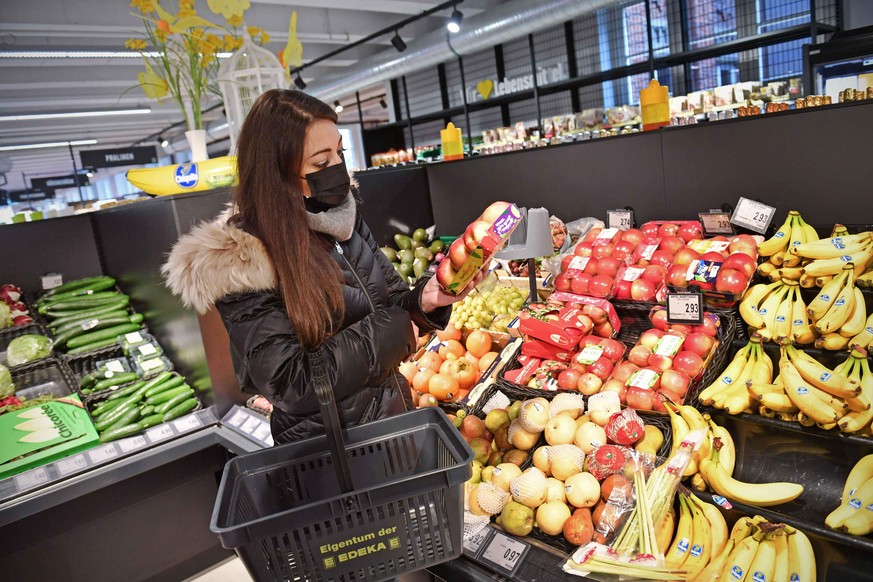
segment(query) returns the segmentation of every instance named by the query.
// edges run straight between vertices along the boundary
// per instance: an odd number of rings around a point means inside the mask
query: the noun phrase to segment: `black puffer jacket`
[[[214,222],[197,228],[177,243],[164,270],[169,286],[188,304],[204,312],[213,302],[228,329],[234,363],[241,389],[266,396],[275,406],[271,421],[274,441],[282,443],[324,433],[312,377],[311,354],[300,345],[276,287],[275,276],[262,242],[239,227],[225,214]],[[350,240],[335,243],[332,255],[341,267],[344,277],[345,318],[341,329],[320,347],[343,421],[349,426],[402,412],[410,406],[409,385],[397,369],[400,363],[415,347],[411,320],[423,331],[445,327],[451,310],[445,307],[425,315],[419,305],[421,287],[411,292],[379,249],[359,214]]]

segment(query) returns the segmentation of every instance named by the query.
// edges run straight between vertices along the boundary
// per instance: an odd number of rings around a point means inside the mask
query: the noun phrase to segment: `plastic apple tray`
[[[12,379],[15,386],[15,396],[23,401],[43,396],[62,397],[73,393],[75,384],[68,370],[64,367],[62,362],[53,358],[47,358],[20,366],[12,370]]]

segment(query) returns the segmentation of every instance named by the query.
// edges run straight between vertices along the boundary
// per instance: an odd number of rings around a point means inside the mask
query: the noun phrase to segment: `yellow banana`
[[[867,269],[867,266],[873,256],[873,244],[868,244],[863,249],[851,254],[845,254],[833,259],[821,259],[812,261],[803,267],[803,272],[812,276],[829,275],[836,275],[847,264],[852,263],[856,276],[862,275]]]
[[[720,510],[714,505],[706,502],[691,494],[689,498],[694,502],[704,515],[710,526],[710,538],[711,540],[710,557],[715,558],[723,551],[727,544],[729,534],[726,521]]]
[[[708,431],[709,427],[707,422],[699,411],[691,405],[677,405],[676,410],[685,421],[689,428],[689,431],[694,431],[700,429]],[[710,451],[710,445],[709,438],[704,438],[700,446],[696,452],[694,458],[696,462],[694,466],[696,474],[697,464],[701,458],[708,456]]]
[[[746,579],[750,582],[754,581],[759,582],[773,582],[773,576],[775,568],[776,552],[776,547],[771,535],[767,535],[759,544],[754,559],[750,565]]]
[[[791,266],[786,267],[787,261],[783,266],[776,271],[778,278],[784,282],[787,281],[793,281],[798,282],[803,275],[801,267]],[[798,256],[798,262],[800,260]]]
[[[815,394],[816,388],[804,381],[800,374],[787,359],[783,358],[780,364],[780,374],[786,393],[793,404],[814,422],[825,424],[838,421],[840,417],[820,399]]]
[[[719,438],[723,448],[719,452],[719,460],[722,467],[727,475],[732,476],[734,471],[736,456],[736,449],[734,441],[728,430],[725,427],[718,425],[710,419],[708,420],[713,437],[712,439]]]
[[[787,254],[787,250],[780,250],[773,254],[769,259],[770,263],[777,267],[781,267]]]
[[[808,383],[832,395],[842,398],[850,398],[861,394],[860,382],[851,379],[845,375],[828,368],[807,354],[791,346],[786,346],[783,351],[793,366]]]
[[[720,574],[733,551],[735,547],[735,541],[730,538],[721,553],[714,557],[702,572],[692,579],[692,582],[715,582],[719,580]]]
[[[839,351],[849,347],[849,338],[842,336],[838,333],[829,333],[817,338],[813,345],[817,348],[832,351]]]
[[[774,342],[779,342],[783,339],[791,337],[793,302],[795,294],[795,290],[798,285],[795,281],[783,281],[788,288],[785,297],[776,309],[771,338]]]
[[[764,321],[758,311],[758,307],[768,295],[782,285],[780,281],[775,283],[754,285],[748,289],[740,303],[739,310],[740,314],[745,322],[753,328],[759,329],[764,326]]]
[[[827,283],[831,281],[834,277],[833,275],[828,275],[824,276],[819,276],[815,277],[816,287],[823,288]]]
[[[791,253],[791,249],[806,242],[806,233],[798,219],[799,214],[795,211],[790,211],[789,216],[791,220],[791,227],[788,245],[783,261],[782,268],[788,268],[795,267],[801,263],[801,256]]]
[[[746,387],[752,397],[759,400],[764,394],[775,393],[784,395],[784,390],[781,383],[756,383],[752,381],[747,381]]]
[[[752,535],[742,540],[725,566],[721,573],[720,580],[742,582],[748,578],[749,569],[757,551],[759,545],[764,535],[763,531],[759,531]]]
[[[802,244],[811,244],[819,240],[819,236],[817,232],[814,227],[805,222],[805,221],[799,213],[796,218],[797,222],[799,222],[805,233],[805,242]]]
[[[788,575],[790,582],[815,582],[815,553],[809,540],[801,530],[785,525],[785,531],[788,535]]]
[[[798,409],[783,391],[779,394],[771,393],[762,395],[759,399],[761,405],[766,407],[771,410],[788,414],[795,414],[798,410]]]
[[[865,481],[855,489],[854,493],[847,496],[847,500],[829,514],[825,520],[825,524],[830,528],[841,531],[847,531],[846,526],[846,521],[858,514],[866,517],[866,513],[873,517],[873,511],[866,508],[873,502],[873,478]],[[856,520],[853,524],[854,526],[863,525],[863,520]]]
[[[691,486],[694,490],[703,492],[707,490],[707,485],[701,474],[698,471],[692,478],[691,482]]]
[[[865,232],[857,235],[853,235],[833,237],[812,242],[807,242],[793,247],[790,253],[804,258],[816,260],[824,260],[837,258],[843,255],[850,254],[863,250],[864,246],[870,241],[870,233]]]
[[[859,400],[865,401],[870,407],[865,410],[854,410],[845,415],[840,421],[840,429],[844,432],[851,433],[855,433],[859,432],[873,421],[873,387],[873,375],[870,370],[869,366],[869,362],[866,357],[858,358],[854,358],[854,351],[851,357],[854,361],[854,369],[860,374],[862,394]]]
[[[790,238],[793,219],[792,215],[789,214],[782,225],[771,238],[759,244],[757,249],[760,256],[770,257],[779,251],[783,252],[787,249]]]
[[[770,341],[773,337],[777,309],[787,293],[792,288],[787,285],[781,285],[781,287],[774,290],[759,306],[758,312],[765,323],[759,332],[763,341]]]
[[[777,412],[759,403],[759,407],[758,414],[765,418],[776,418]]]
[[[670,569],[680,569],[688,557],[688,552],[693,535],[693,516],[683,496],[679,496],[680,510],[679,519],[675,537],[670,547],[665,554],[665,560],[666,566]]]
[[[789,582],[789,560],[788,537],[784,530],[781,530],[776,532],[773,538],[775,550],[775,562],[773,576],[772,578],[773,582]]]
[[[873,454],[869,454],[860,459],[853,467],[848,476],[844,485],[843,492],[841,498],[841,504],[847,503],[858,487],[868,480],[873,479]]]
[[[802,298],[799,288],[794,288],[794,301],[792,306],[791,323],[791,336],[795,343],[802,345],[812,344],[815,339],[815,334],[812,328],[807,311],[806,305]]]
[[[734,358],[719,378],[700,392],[698,399],[701,403],[707,406],[711,405],[713,396],[723,389],[735,383],[744,369],[747,363],[751,349],[751,342],[738,351]]]
[[[846,226],[838,223],[834,225],[831,234],[829,238],[850,236],[850,235]]]
[[[812,288],[816,286],[815,278],[811,276],[806,274],[802,274],[799,280],[798,279],[800,287],[805,288]]]
[[[825,315],[815,322],[813,327],[821,334],[838,332],[851,315],[854,310],[855,298],[854,274],[850,271],[845,285],[838,296]]]
[[[856,283],[863,287],[868,287],[873,286],[873,270],[869,270],[857,277]]]
[[[760,276],[766,278],[770,277],[770,275],[777,271],[777,267],[769,262],[762,262],[756,269],[756,273]]]
[[[673,457],[679,449],[684,438],[691,431],[687,423],[680,415],[675,412],[671,406],[666,407],[670,419],[673,438],[672,442],[672,446],[669,457]]]
[[[757,358],[760,351],[760,344],[753,341],[752,342],[752,352],[743,369],[733,383],[713,394],[711,401],[711,405],[717,408],[724,408],[726,401],[733,396],[745,397],[739,405],[734,401],[734,407],[739,406],[746,401],[746,407],[751,406],[752,402],[748,399],[748,392],[744,385],[750,378],[757,362]]]
[[[663,554],[669,549],[676,524],[676,512],[672,507],[664,516],[659,527],[656,530],[656,540],[659,553]]]
[[[687,571],[686,579],[693,579],[706,567],[712,554],[713,541],[712,536],[712,527],[701,509],[688,496],[680,495],[680,503],[684,499],[692,515],[693,530],[688,555],[681,567]]]
[[[808,304],[807,309],[808,314],[813,321],[816,321],[825,315],[843,288],[848,277],[848,270],[841,270],[839,274],[822,286],[821,290],[815,299]]]
[[[845,337],[849,338],[853,338],[864,330],[867,318],[867,308],[864,296],[860,288],[856,286],[853,288],[854,296],[854,303],[852,311],[847,320],[843,323],[838,332]]]
[[[739,481],[728,475],[719,461],[719,453],[720,441],[716,440],[716,444],[710,458],[701,461],[701,471],[706,481],[715,492],[731,500],[761,507],[767,507],[782,504],[794,500],[802,494],[804,489],[802,485],[788,482],[750,483]]]
[[[868,348],[873,340],[873,314],[867,317],[864,328],[860,333],[850,339],[849,344],[851,346],[859,346],[864,349]]]

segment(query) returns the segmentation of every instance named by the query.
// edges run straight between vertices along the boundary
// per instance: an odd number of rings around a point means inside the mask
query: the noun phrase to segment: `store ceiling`
[[[4,58],[4,51],[124,51],[124,41],[137,35],[140,25],[127,0],[29,0],[21,2],[4,1],[0,16],[0,116],[119,109],[150,108],[152,113],[120,116],[19,121],[0,121],[0,146],[96,139],[98,144],[80,149],[98,149],[132,145],[160,132],[168,140],[181,135],[185,128],[163,131],[183,118],[170,100],[161,104],[146,98],[137,84],[136,75],[144,69],[140,58]],[[246,15],[247,24],[266,29],[272,40],[265,48],[275,53],[284,47],[288,37],[288,24],[292,10],[297,10],[297,33],[302,44],[304,63],[441,3],[437,0],[252,0]],[[67,146],[44,149],[0,151],[0,156],[11,158],[12,168],[7,174],[7,191],[26,188],[25,178],[72,174],[73,164]],[[303,77],[306,82],[337,72],[363,58],[391,48],[389,34],[305,69]],[[447,9],[403,27],[401,35],[406,41],[445,25],[452,9]],[[497,5],[504,0],[465,0],[459,7],[467,17]],[[383,121],[389,118],[376,97],[362,106],[365,121]],[[358,122],[353,95],[340,101],[346,106],[340,121]],[[381,96],[385,91],[383,84],[362,90],[361,99]],[[205,0],[196,0],[197,12],[211,15]],[[221,119],[223,115],[219,107],[208,119]]]

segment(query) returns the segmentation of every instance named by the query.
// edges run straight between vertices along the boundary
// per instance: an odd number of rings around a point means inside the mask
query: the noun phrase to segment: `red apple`
[[[717,336],[718,330],[715,323],[708,317],[704,316],[703,321],[701,325],[694,326],[693,331],[702,333],[710,337],[714,338]]]
[[[691,221],[682,225],[679,229],[677,234],[686,243],[692,240],[698,240],[704,238],[701,225],[698,221]]]
[[[589,294],[595,297],[606,298],[610,293],[614,283],[614,279],[610,277],[602,275],[597,275],[592,278],[589,287]]]
[[[757,260],[758,256],[756,247],[744,246],[738,246],[732,249],[729,249],[729,252],[740,254],[744,254],[748,255],[751,259]]]
[[[595,325],[599,325],[608,321],[608,313],[603,309],[595,305],[585,304],[582,309],[582,313],[591,317]]]
[[[454,279],[456,274],[455,270],[452,268],[452,264],[449,258],[444,258],[439,265],[436,272],[436,277],[439,284],[445,289],[447,289]]]
[[[687,375],[676,369],[664,371],[661,377],[661,390],[669,392],[677,396],[675,402],[681,402],[687,392],[691,382],[691,378]]]
[[[613,251],[612,256],[618,259],[625,261],[629,261],[635,249],[634,245],[628,241],[622,241],[615,244]]]
[[[664,405],[664,400],[670,400],[669,398],[658,392],[653,399],[653,410],[663,414],[667,414],[667,410]]]
[[[700,253],[689,247],[685,247],[676,252],[673,258],[673,265],[689,265],[692,261],[700,259],[701,257]]]
[[[659,372],[663,372],[672,368],[674,364],[673,359],[667,356],[658,355],[653,353],[647,360],[647,367],[651,368]]]
[[[583,272],[587,274],[592,277],[599,274],[598,271],[598,262],[592,255],[589,259],[583,270]]]
[[[715,289],[722,293],[730,293],[736,295],[743,293],[747,286],[749,281],[747,277],[740,271],[732,269],[726,269],[722,267],[717,274]]]
[[[582,374],[579,370],[573,367],[570,367],[560,372],[557,378],[557,383],[559,388],[567,390],[576,390],[578,382]]]
[[[686,278],[687,274],[687,265],[679,264],[675,264],[668,269],[665,277],[665,281],[668,286],[678,288],[685,288],[688,283]]]
[[[612,376],[612,378],[624,383],[629,379],[631,375],[640,369],[640,366],[638,366],[632,362],[628,361],[623,361],[615,367]]]
[[[649,329],[642,333],[638,343],[647,347],[653,351],[658,342],[664,334],[664,332],[660,330],[656,329]]]
[[[614,367],[610,359],[602,355],[598,360],[588,366],[588,371],[602,380],[606,380],[612,372]]]
[[[609,321],[603,323],[595,326],[593,331],[595,335],[605,338],[610,338],[614,335],[615,329]]]
[[[669,327],[671,331],[678,333],[682,335],[686,335],[691,333],[694,331],[693,326],[685,324],[673,324]]]
[[[739,271],[748,279],[752,277],[756,269],[756,261],[747,254],[741,253],[733,253],[725,260],[721,268],[724,269],[731,269]]]
[[[662,224],[659,227],[658,232],[658,236],[662,238],[667,237],[674,237],[678,235],[679,225],[672,223],[667,222]]]
[[[593,320],[589,316],[579,313],[577,316],[576,328],[580,330],[583,334],[587,334],[593,329],[594,325]]]
[[[465,232],[464,239],[465,245],[471,252],[476,249],[480,242],[486,235],[492,223],[484,220],[477,220],[469,225]]]
[[[669,325],[667,319],[667,310],[662,308],[653,311],[650,317],[650,320],[654,328],[662,331],[666,331]]]
[[[683,349],[691,351],[704,358],[709,354],[715,342],[713,338],[701,332],[694,332],[687,335],[683,344]]]
[[[650,222],[643,225],[640,230],[643,232],[646,238],[657,238],[659,229],[658,224],[653,222]]]
[[[497,201],[488,206],[483,212],[480,217],[481,220],[487,222],[489,226],[495,222],[511,204],[509,202]]]
[[[645,237],[645,234],[641,230],[637,229],[628,229],[621,234],[621,240],[630,243],[635,248],[641,244]]]
[[[636,366],[643,367],[647,365],[649,357],[652,355],[652,350],[644,345],[637,345],[632,348],[628,354],[627,359]]]
[[[653,283],[656,287],[664,283],[667,270],[666,268],[660,265],[648,265],[641,276],[641,278]]]
[[[608,392],[614,392],[618,394],[622,404],[626,403],[626,397],[627,387],[624,383],[615,379],[611,379],[604,382],[600,390],[601,393]]]
[[[565,273],[561,273],[555,277],[554,283],[554,287],[556,291],[562,291],[566,292],[571,291],[571,280],[569,276]]]
[[[599,227],[596,227],[589,230],[584,237],[584,241],[589,243],[594,241],[602,231],[603,229]]]
[[[461,269],[469,256],[470,252],[465,245],[464,237],[461,237],[452,242],[449,248],[448,255],[450,259],[452,266],[455,270]]]
[[[602,258],[597,261],[598,274],[615,278],[619,268],[620,268],[622,263],[619,259],[610,256]]]
[[[611,256],[614,246],[614,245],[610,243],[605,245],[593,246],[592,249],[592,257],[596,259],[600,259]]]
[[[744,234],[740,234],[730,239],[730,244],[728,248],[729,252],[732,253],[737,252],[737,247],[750,247],[756,250],[757,246],[757,243],[755,239],[752,235]]]
[[[588,293],[589,286],[592,276],[583,272],[578,275],[570,281],[570,288],[573,293],[581,295],[587,295]]]
[[[630,291],[631,298],[637,301],[651,301],[654,297],[656,289],[653,282],[641,278],[633,281]]]
[[[583,241],[578,243],[574,250],[574,254],[577,256],[590,257],[592,253],[592,242]]]
[[[621,358],[624,353],[624,344],[617,340],[606,338],[600,341],[599,345],[603,347],[603,355],[610,359],[614,364]]]
[[[631,294],[632,282],[623,280],[617,282],[615,286],[614,293],[614,298],[621,300],[627,300],[631,299]]]
[[[657,250],[664,250],[672,254],[674,254],[685,245],[682,239],[676,236],[664,236],[661,240]]]
[[[656,250],[652,255],[650,262],[654,265],[659,265],[665,268],[669,268],[673,260],[674,255],[666,250]]]
[[[580,339],[580,350],[590,345],[595,345],[599,346],[604,341],[603,339],[593,335],[587,335]]]
[[[653,409],[653,400],[656,393],[651,389],[634,386],[631,386],[627,388],[626,396],[627,406],[636,410],[644,410],[649,411]]]
[[[714,251],[709,251],[702,255],[700,258],[705,261],[720,263],[724,261],[726,257],[722,253]]]
[[[577,383],[577,390],[581,393],[589,396],[598,393],[603,385],[603,381],[597,376],[587,371],[586,373],[581,374]]]
[[[570,262],[575,258],[575,255],[571,254],[567,254],[562,260],[561,265],[561,272],[566,272],[569,267]]]
[[[678,371],[683,373],[692,378],[696,377],[703,369],[704,362],[700,355],[690,350],[682,350],[673,359],[673,368]]]

